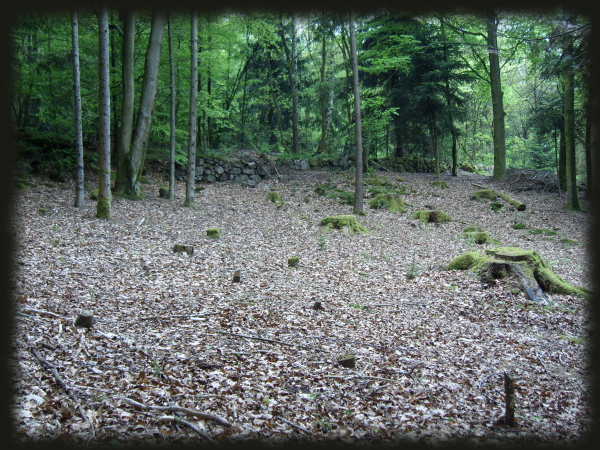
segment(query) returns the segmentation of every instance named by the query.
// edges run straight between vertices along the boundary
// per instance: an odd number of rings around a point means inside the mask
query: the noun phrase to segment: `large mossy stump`
[[[349,232],[353,233],[357,233],[365,235],[369,234],[368,230],[360,224],[359,224],[354,215],[341,215],[337,216],[333,216],[324,218],[321,221],[321,225],[333,229],[347,230]]]
[[[414,212],[413,218],[418,219],[422,222],[427,223],[441,223],[450,221],[450,217],[444,211],[438,210],[422,210]]]
[[[471,270],[477,273],[483,285],[490,285],[501,279],[512,282],[532,300],[536,302],[549,303],[544,293],[579,295],[588,298],[592,293],[586,289],[575,287],[551,271],[536,251],[522,249],[514,247],[500,247],[486,250],[485,255],[475,252],[467,252],[449,262],[447,268],[451,270]]]
[[[380,209],[387,208],[391,213],[395,214],[398,212],[406,212],[404,200],[397,194],[391,193],[387,194],[380,194],[376,196],[368,202],[370,209]]]
[[[221,234],[221,230],[218,228],[214,227],[206,230],[206,233],[209,238],[217,239],[220,238]]]

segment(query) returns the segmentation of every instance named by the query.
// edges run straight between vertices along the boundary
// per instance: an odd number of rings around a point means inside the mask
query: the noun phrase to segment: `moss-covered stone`
[[[447,264],[447,269],[452,270],[465,270],[473,268],[481,264],[485,258],[478,252],[467,252],[455,258]]]
[[[162,198],[168,199],[170,191],[169,188],[165,187],[160,187],[159,190],[159,197]]]
[[[270,201],[275,204],[280,205],[284,203],[284,202],[281,196],[278,192],[270,192],[268,193],[266,198],[269,202]]]
[[[333,216],[324,218],[320,221],[322,226],[326,226],[333,229],[339,229],[341,230],[345,227],[353,232],[365,235],[370,233],[367,229],[358,223],[354,215],[341,215],[337,216]]]
[[[221,234],[221,230],[218,228],[214,227],[206,230],[207,236],[211,238],[217,239],[220,238]]]
[[[297,266],[299,262],[299,258],[296,256],[288,258],[288,266],[291,267],[297,267]]]
[[[399,195],[391,193],[392,194],[380,194],[375,197],[368,202],[370,209],[377,209],[388,208],[390,212],[394,214],[398,212],[406,212],[406,209],[402,208],[406,205],[403,200]]]
[[[418,219],[422,222],[427,223],[441,223],[450,221],[450,217],[444,212],[440,210],[421,210],[417,211],[413,214],[413,218]]]

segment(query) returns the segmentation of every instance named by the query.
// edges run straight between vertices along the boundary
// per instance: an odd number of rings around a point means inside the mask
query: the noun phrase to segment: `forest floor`
[[[590,328],[589,303],[581,297],[551,294],[552,307],[539,305],[501,283],[487,289],[469,272],[444,270],[444,265],[466,251],[490,249],[459,237],[469,224],[482,225],[501,245],[536,250],[555,273],[576,286],[591,288],[588,258],[590,213],[564,211],[565,197],[541,192],[507,192],[528,206],[524,212],[510,211],[510,204],[493,213],[489,203],[470,200],[476,182],[498,187],[489,177],[464,173],[457,178],[441,174],[449,189],[432,186],[434,175],[379,172],[376,177],[406,189],[407,214],[365,208],[366,216],[356,216],[370,235],[351,235],[338,230],[322,234],[319,221],[326,216],[352,214],[352,206],[315,194],[315,185],[328,182],[352,192],[352,173],[346,172],[279,170],[281,175],[251,188],[231,183],[206,184],[193,209],[182,207],[186,186],[179,181],[174,202],[158,197],[158,187],[166,184],[161,173],[149,173],[142,202],[113,198],[112,221],[94,219],[96,203],[87,199],[85,208],[73,208],[74,185],[31,176],[32,187],[17,193],[14,211],[15,251],[14,420],[18,442],[57,441],[76,443],[268,442],[437,443],[458,441],[471,444],[581,443],[590,431],[588,332]],[[516,385],[516,427],[504,425],[503,371],[511,375]],[[451,222],[420,225],[411,213],[432,207],[449,212]],[[83,309],[91,310],[97,320],[91,329],[73,327],[75,318]],[[343,368],[335,358],[349,354],[356,355],[356,368]],[[286,203],[279,207],[265,199],[270,189],[277,189]],[[192,245],[193,255],[173,252],[174,244]],[[223,230],[219,240],[205,237],[210,226]],[[287,267],[290,256],[299,256],[298,267]],[[231,282],[235,271],[240,270],[241,282]],[[320,300],[324,310],[311,309]],[[520,221],[525,229],[511,228]]]

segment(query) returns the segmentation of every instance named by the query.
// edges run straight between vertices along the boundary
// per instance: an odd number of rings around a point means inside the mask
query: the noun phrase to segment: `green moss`
[[[450,221],[450,217],[444,212],[440,210],[421,210],[417,211],[413,214],[413,218],[418,219],[422,222],[427,223],[441,223]]]
[[[474,232],[469,232],[463,233],[463,237],[475,243],[480,245],[488,243],[492,243],[492,241],[488,233],[484,231],[472,231]]]
[[[110,219],[111,217],[111,202],[109,198],[99,198],[97,204],[97,209],[96,218],[103,219]]]
[[[438,187],[442,189],[447,189],[448,187],[447,183],[444,181],[435,181],[431,182],[431,185],[435,187]]]
[[[465,270],[470,269],[475,266],[479,264],[484,257],[478,252],[467,252],[462,255],[455,258],[446,265],[449,270]]]
[[[368,202],[370,209],[377,209],[388,208],[391,213],[406,212],[404,208],[405,204],[403,200],[396,194],[380,194],[375,197]]]
[[[502,203],[494,201],[494,202],[491,203],[490,206],[493,211],[493,212],[497,213],[504,205]]]
[[[21,190],[25,190],[29,187],[35,187],[36,185],[32,183],[30,183],[20,179],[14,181],[14,186],[19,189]]]
[[[284,202],[281,196],[278,192],[271,192],[267,195],[266,199],[270,201],[275,204],[280,205],[284,203]]]
[[[564,238],[566,239],[561,239],[560,242],[565,245],[568,245],[575,246],[579,245],[579,243],[573,240]]]
[[[497,197],[493,190],[489,189],[479,189],[481,190],[476,190],[472,196],[471,199],[482,199],[495,200]]]
[[[527,226],[523,223],[516,223],[512,225],[513,230],[514,229],[525,229],[526,227]]]
[[[533,229],[535,230],[530,230],[529,233],[535,235],[539,235],[543,234],[547,236],[555,236],[557,233],[554,231],[546,229]]]
[[[321,225],[331,228],[340,229],[340,230],[345,227],[353,232],[356,232],[364,235],[369,234],[368,230],[357,222],[355,215],[340,215],[338,216],[334,216],[323,218],[321,221]]]
[[[90,195],[90,199],[93,200],[98,200],[99,194],[99,189],[95,189],[91,191]]]
[[[221,230],[218,228],[214,227],[206,230],[206,233],[208,237],[216,239],[221,237]]]
[[[291,267],[297,267],[297,266],[299,262],[299,258],[295,256],[293,257],[288,258],[288,266]]]
[[[469,225],[471,226],[467,226],[463,231],[463,233],[482,232],[486,231],[480,226],[476,225]]]

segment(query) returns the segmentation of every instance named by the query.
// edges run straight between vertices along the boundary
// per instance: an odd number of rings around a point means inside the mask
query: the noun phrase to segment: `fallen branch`
[[[289,425],[306,433],[312,435],[314,435],[315,434],[311,431],[293,423],[289,421],[278,415],[274,415],[274,417],[279,419]]]
[[[472,182],[473,185],[482,189],[486,189],[491,191],[497,196],[501,198],[515,207],[519,211],[523,211],[526,209],[526,205],[513,198],[507,194],[500,191],[495,190],[480,184]]]
[[[29,309],[23,309],[22,312],[25,313],[34,313],[42,315],[46,315],[54,317],[63,319],[67,319],[67,317],[48,311],[32,309],[27,308]]]
[[[239,334],[226,332],[217,330],[216,332],[220,334],[238,337],[257,340],[268,342],[282,344],[280,345],[292,346],[319,351],[322,352],[328,352],[325,350],[314,347],[301,344],[286,342],[278,340],[259,337],[243,335]]]
[[[175,412],[181,413],[201,418],[201,419],[210,420],[214,421],[222,425],[227,427],[231,427],[233,425],[231,423],[217,416],[210,414],[197,411],[190,409],[177,406],[156,406],[146,405],[133,400],[126,397],[121,397],[121,400],[137,408],[142,409],[148,409],[160,411]]]
[[[195,432],[210,443],[214,445],[221,445],[209,436],[203,431],[191,423],[184,420],[177,416],[163,416],[158,419],[159,422],[174,422],[177,424],[181,424],[189,428]]]

